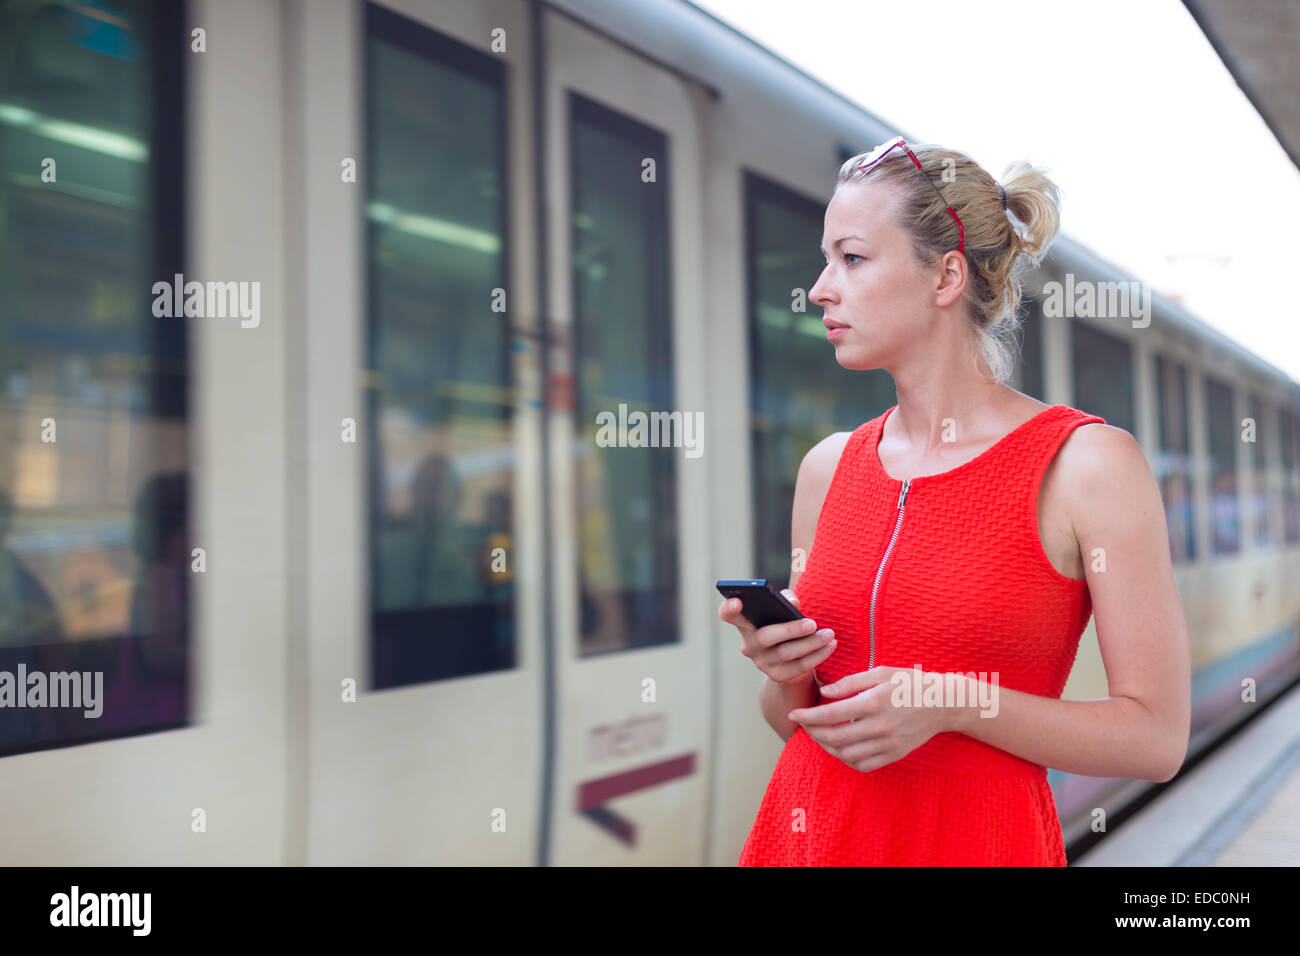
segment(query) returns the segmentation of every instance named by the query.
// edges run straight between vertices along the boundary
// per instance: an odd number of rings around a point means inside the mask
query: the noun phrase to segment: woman
[[[798,472],[792,521],[793,553],[808,556],[786,593],[808,619],[753,629],[732,598],[718,612],[742,634],[742,651],[766,675],[760,702],[767,721],[787,741],[740,857],[740,865],[1065,865],[1065,847],[1045,768],[1098,777],[1170,780],[1186,756],[1190,719],[1189,654],[1159,491],[1133,436],[1069,406],[1043,404],[1004,385],[1012,364],[1006,340],[1020,299],[1020,276],[1045,253],[1059,227],[1059,193],[1042,171],[1022,162],[1009,168],[1001,185],[964,153],[896,140],[845,162],[825,216],[824,269],[809,297],[822,307],[838,364],[849,369],[886,369],[895,381],[898,404],[850,433],[833,434],[808,451]],[[1111,697],[1084,701],[1060,700],[1086,622],[1093,613]]]

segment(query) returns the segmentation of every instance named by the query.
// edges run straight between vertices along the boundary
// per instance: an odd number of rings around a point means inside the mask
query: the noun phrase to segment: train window
[[[1284,520],[1283,525],[1285,543],[1292,544],[1300,541],[1300,416],[1293,411],[1279,410],[1280,441],[1283,487]]]
[[[507,283],[504,66],[501,62],[373,5],[366,5],[366,65],[368,272],[369,469],[371,685],[378,689],[512,668],[516,660],[512,491],[514,483],[513,416],[507,314],[495,308]]]
[[[575,455],[579,554],[580,656],[679,641],[677,461],[682,449],[608,440],[602,420],[674,410],[668,208],[672,180],[668,139],[663,133],[576,94],[570,94],[570,120],[574,334],[574,366],[577,371]],[[655,178],[642,179],[649,159],[654,161]]]
[[[1019,342],[1018,363],[1020,370],[1020,391],[1044,402],[1043,371],[1042,331],[1043,314],[1041,304],[1037,299],[1026,297],[1022,308],[1025,314],[1019,327],[1017,337]]]
[[[1273,419],[1266,418],[1264,405],[1257,395],[1248,396],[1248,414],[1255,423],[1254,441],[1250,445],[1253,468],[1253,485],[1250,496],[1254,527],[1255,547],[1267,547],[1271,540],[1271,516],[1270,469],[1267,452],[1274,439]]]
[[[1192,489],[1192,464],[1190,452],[1187,383],[1186,369],[1183,365],[1161,355],[1156,355],[1158,431],[1158,447],[1155,471],[1165,509],[1172,561],[1176,563],[1194,560],[1196,556],[1195,522]]]
[[[1135,416],[1132,349],[1126,341],[1078,321],[1071,321],[1071,354],[1075,396],[1074,405],[1080,410],[1103,417],[1109,425],[1135,433]]]
[[[795,481],[801,460],[810,448],[834,432],[850,431],[888,409],[896,399],[891,377],[884,370],[848,371],[837,364],[833,344],[827,341],[822,308],[805,299],[825,265],[821,250],[825,207],[747,170],[744,176],[746,228],[746,273],[750,352],[750,400],[755,542],[754,574],[787,584],[792,570],[791,520]],[[793,557],[797,568],[807,554]]]
[[[179,4],[118,0],[112,12],[80,4],[11,5],[3,12],[4,66],[0,73],[0,423],[0,754],[16,753],[186,725],[189,720],[191,626],[186,319],[155,316],[153,284],[183,271],[183,26]]]
[[[1212,550],[1217,554],[1237,552],[1240,548],[1239,503],[1236,466],[1236,447],[1240,439],[1240,427],[1236,417],[1232,387],[1207,376],[1205,380],[1206,417],[1209,428],[1209,441]]]

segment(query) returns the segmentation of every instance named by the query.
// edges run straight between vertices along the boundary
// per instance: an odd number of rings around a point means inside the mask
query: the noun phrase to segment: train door
[[[694,864],[704,863],[712,676],[708,641],[717,606],[707,579],[707,548],[703,275],[702,154],[697,123],[702,89],[570,18],[545,10],[545,166],[550,334],[547,435],[551,532],[546,542],[554,607],[554,679],[546,689],[555,742],[548,766],[551,805],[544,861],[553,865]]]
[[[291,5],[294,50],[290,67],[297,218],[291,247],[300,248],[294,395],[303,438],[297,470],[306,476],[302,522],[294,528],[307,583],[291,635],[306,666],[303,694],[302,819],[289,855],[312,864],[533,865],[541,839],[542,697],[541,408],[518,384],[535,379],[535,230],[525,42],[511,43],[503,56],[487,49],[494,31],[527,36],[526,5],[305,2]]]

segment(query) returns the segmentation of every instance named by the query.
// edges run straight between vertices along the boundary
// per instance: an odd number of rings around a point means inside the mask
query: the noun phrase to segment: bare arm
[[[770,725],[785,742],[797,731],[799,725],[788,719],[787,714],[793,709],[815,706],[819,698],[815,684],[811,677],[797,685],[784,685],[773,681],[764,675],[762,689],[760,693],[760,707],[764,717]]]
[[[1094,610],[1096,628],[1111,697],[1084,701],[1056,700],[998,687],[998,710],[994,717],[982,717],[974,706],[950,711],[950,728],[1043,766],[1081,775],[1167,781],[1175,775],[1186,757],[1190,728],[1190,664],[1186,626],[1172,572],[1164,511],[1155,480],[1139,446],[1126,431],[1094,423],[1077,428],[1060,452],[1075,536],[1079,544]]]
[[[792,515],[792,552],[802,558],[793,563],[789,589],[794,592],[804,564],[811,551],[820,511],[844,446],[851,432],[839,432],[824,439],[806,453],[797,474]],[[784,741],[788,741],[799,725],[788,719],[787,714],[793,709],[815,706],[821,699],[810,671],[807,678],[796,684],[781,684],[764,676],[760,694],[760,710],[769,724]]]

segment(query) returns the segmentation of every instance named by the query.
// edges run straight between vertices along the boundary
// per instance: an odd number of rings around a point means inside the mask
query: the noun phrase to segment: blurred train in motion
[[[840,163],[897,132],[712,17],[682,0],[203,0],[10,0],[0,26],[0,563],[0,729],[0,862],[51,864],[734,864],[782,744],[758,712],[759,675],[717,613],[717,577],[789,578],[793,481],[804,453],[828,433],[854,429],[896,401],[886,373],[842,370],[805,292],[820,274],[822,219]],[[1161,484],[1193,651],[1194,754],[1250,715],[1300,674],[1300,388],[1284,374],[1155,294],[1149,323],[1043,314],[1047,283],[1127,283],[1131,278],[1065,237],[1032,277],[1015,388],[1095,413],[1138,438]],[[1152,784],[1052,774],[1067,842],[1088,838],[1093,807],[1120,814]],[[667,448],[604,440],[598,416],[667,411],[704,428]],[[1065,697],[1108,696],[1093,626],[1088,625]]]

